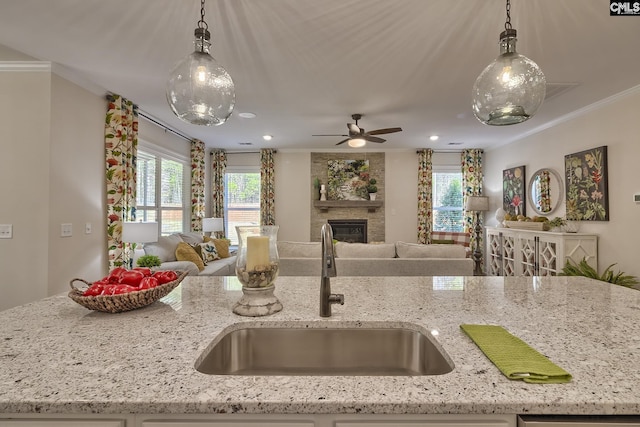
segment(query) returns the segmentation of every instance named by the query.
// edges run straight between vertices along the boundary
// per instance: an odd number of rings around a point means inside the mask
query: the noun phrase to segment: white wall
[[[502,171],[513,166],[526,165],[527,183],[534,172],[541,168],[553,168],[564,178],[564,155],[602,146],[608,146],[608,180],[610,221],[586,221],[581,222],[580,232],[594,233],[599,235],[599,269],[601,273],[610,264],[617,263],[614,269],[640,277],[640,268],[637,245],[640,240],[640,230],[635,224],[640,218],[640,205],[633,202],[633,194],[640,194],[640,169],[637,164],[640,157],[640,134],[637,129],[638,115],[640,108],[640,87],[595,106],[574,118],[512,144],[488,151],[485,156],[485,194],[491,196],[491,212],[495,211],[501,204],[502,192]],[[564,216],[565,208],[563,200],[561,206],[549,216]],[[490,224],[496,224],[492,213],[487,215]],[[527,214],[532,215],[533,211],[527,206]]]
[[[4,99],[0,104],[0,127],[2,131],[0,158],[0,194],[2,198],[0,205],[0,224],[13,224],[13,239],[0,239],[0,310],[47,296],[48,271],[49,179],[51,75],[48,63],[33,64],[22,71],[6,71],[12,64],[0,63],[0,91]]]
[[[70,290],[69,281],[75,277],[94,280],[105,275],[107,271],[104,173],[99,173],[104,170],[104,117],[107,107],[107,101],[58,76],[52,74],[49,174],[49,260],[48,295]],[[60,237],[60,230],[63,223],[72,223],[73,236],[69,237]],[[87,223],[91,228],[91,233],[86,232]]]
[[[310,176],[311,160],[311,153],[278,151],[275,156],[274,164],[275,170],[275,210],[276,224],[279,225],[278,240],[285,241],[309,241],[310,231],[311,190],[312,184]]]

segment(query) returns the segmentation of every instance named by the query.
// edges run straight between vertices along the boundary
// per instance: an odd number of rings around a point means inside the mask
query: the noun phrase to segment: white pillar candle
[[[257,266],[269,266],[269,236],[247,236],[246,263],[246,271],[255,271]]]
[[[323,183],[321,186],[321,191],[325,191],[325,186]]]

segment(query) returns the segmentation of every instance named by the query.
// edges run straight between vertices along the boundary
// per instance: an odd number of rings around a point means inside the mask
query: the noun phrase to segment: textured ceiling
[[[192,51],[192,34],[198,20],[200,4],[197,0],[5,0],[0,7],[0,44],[42,60],[53,61],[56,72],[100,94],[111,90],[136,102],[144,112],[188,136],[202,139],[208,146],[235,150],[264,148],[332,149],[341,137],[311,137],[312,134],[344,134],[352,113],[364,114],[359,124],[367,130],[400,126],[404,131],[386,136],[386,144],[368,144],[368,148],[485,148],[504,144],[553,124],[560,118],[640,84],[640,16],[611,17],[605,0],[513,0],[511,11],[513,27],[518,30],[518,51],[539,63],[553,92],[569,83],[572,88],[547,99],[534,118],[525,123],[506,127],[487,127],[476,120],[471,110],[471,90],[476,77],[498,54],[498,36],[504,27],[505,5],[503,0],[207,0],[205,18],[213,35],[212,55],[228,70],[236,84],[237,107],[228,122],[218,127],[202,127],[183,123],[173,116],[165,100],[165,81],[173,65]],[[254,112],[257,119],[241,119],[239,112]],[[262,141],[263,133],[275,136],[271,142]],[[428,141],[431,134],[441,135],[439,142]]]

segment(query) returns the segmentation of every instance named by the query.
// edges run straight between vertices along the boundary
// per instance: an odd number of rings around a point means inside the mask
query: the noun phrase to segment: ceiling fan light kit
[[[235,90],[233,80],[227,72],[209,53],[210,45],[210,34],[207,24],[204,20],[205,11],[204,0],[201,0],[201,17],[194,32],[195,38],[194,43],[195,51],[176,64],[170,74],[166,87],[166,95],[170,108],[177,117],[188,123],[207,126],[216,126],[225,123],[232,113],[235,105]]]
[[[348,134],[339,135],[333,134],[316,134],[311,136],[342,136],[347,138],[337,143],[336,145],[340,145],[347,142],[350,147],[355,148],[359,148],[365,146],[366,142],[383,143],[387,140],[377,137],[376,135],[393,133],[402,131],[401,127],[379,129],[368,132],[358,126],[358,121],[364,116],[361,114],[352,114],[352,118],[356,123],[347,123]]]
[[[505,24],[505,30],[500,35],[500,54],[497,59],[487,66],[478,77],[473,87],[473,101],[472,106],[475,117],[484,124],[498,126],[515,124],[523,122],[534,116],[544,99],[546,88],[546,82],[545,77],[539,66],[532,60],[516,52],[517,31],[511,27],[510,16],[510,0],[506,0],[507,18]]]

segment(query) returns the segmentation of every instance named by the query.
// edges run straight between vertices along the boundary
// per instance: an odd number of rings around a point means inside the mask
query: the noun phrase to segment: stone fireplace
[[[309,184],[311,189],[310,230],[310,241],[320,241],[320,231],[323,224],[336,220],[349,221],[366,221],[366,228],[362,230],[365,234],[364,243],[385,242],[385,153],[357,152],[347,153],[311,153],[311,167]],[[376,179],[378,189],[376,201],[379,205],[371,206],[372,202],[346,201],[340,201],[328,207],[320,208],[314,205],[316,201],[314,197],[313,184],[314,178],[318,178],[323,185],[328,183],[328,160],[368,160],[370,175]]]
[[[330,220],[327,221],[332,228],[334,240],[351,243],[367,243],[367,219],[341,220]]]

